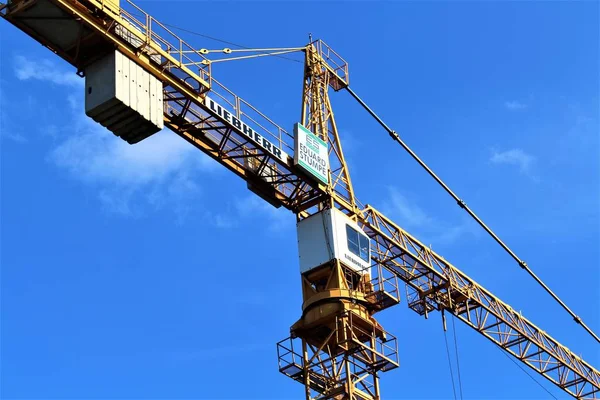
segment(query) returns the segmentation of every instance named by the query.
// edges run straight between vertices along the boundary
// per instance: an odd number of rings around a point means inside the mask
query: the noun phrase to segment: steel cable
[[[344,87],[351,95],[388,133],[392,139],[402,146],[419,165],[426,170],[429,175],[456,201],[460,208],[464,209],[519,265],[523,269],[541,286],[543,287],[545,291],[569,313],[575,322],[583,327],[596,341],[600,343],[600,337],[593,332],[553,291],[528,267],[527,263],[519,258],[468,206],[466,202],[458,197],[433,171],[425,162],[420,159],[417,155],[399,136],[395,131],[388,127],[382,119],[348,86]]]
[[[448,362],[450,371],[450,374],[452,382],[452,386],[454,397],[455,400],[457,400],[457,397],[455,385],[453,372],[451,360],[448,343],[447,338],[446,329],[444,329],[444,337]]]
[[[538,385],[548,393],[552,398],[557,399],[557,397],[552,394],[552,393],[524,368],[505,352],[504,349],[499,346],[496,346],[510,361],[518,367],[525,373]]]
[[[458,348],[456,331],[454,318],[452,318],[452,325],[454,341],[455,352],[457,368],[457,373],[461,400],[463,399],[463,393],[461,376],[459,360],[459,352]]]

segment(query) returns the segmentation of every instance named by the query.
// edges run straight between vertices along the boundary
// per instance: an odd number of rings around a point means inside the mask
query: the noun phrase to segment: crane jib
[[[210,110],[212,112],[245,136],[255,142],[259,147],[267,152],[287,165],[288,163],[288,154],[272,143],[235,116],[235,114],[220,105],[212,99],[207,96],[206,95],[204,103]]]

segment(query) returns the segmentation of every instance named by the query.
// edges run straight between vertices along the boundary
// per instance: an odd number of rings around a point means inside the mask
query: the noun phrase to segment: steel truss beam
[[[353,323],[352,311],[336,317],[335,327],[319,345],[311,344],[304,339],[291,337],[280,341],[277,345],[279,369],[285,375],[305,385],[307,400],[341,399],[346,400],[379,400],[378,371],[385,372],[399,367],[396,338],[385,332],[386,340],[379,338],[374,330],[371,332],[365,331]]]
[[[419,314],[427,316],[429,312],[436,310],[446,310],[521,361],[576,398],[587,399],[600,399],[600,372],[593,367],[474,281],[451,264],[407,233],[374,208],[367,206],[363,211],[361,222],[365,231],[375,243],[377,248],[384,249],[373,253],[375,263],[385,266],[406,283],[409,307]]]

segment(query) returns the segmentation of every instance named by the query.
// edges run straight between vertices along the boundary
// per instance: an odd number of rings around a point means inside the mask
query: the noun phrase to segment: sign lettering
[[[294,164],[298,166],[305,171],[323,183],[328,185],[329,179],[329,168],[328,147],[327,143],[315,135],[301,124],[297,123],[294,128],[295,147],[294,152]]]
[[[215,114],[224,120],[238,131],[258,144],[258,146],[287,165],[288,156],[285,152],[261,135],[235,116],[235,114],[229,111],[207,96],[206,95],[204,102],[207,107]]]

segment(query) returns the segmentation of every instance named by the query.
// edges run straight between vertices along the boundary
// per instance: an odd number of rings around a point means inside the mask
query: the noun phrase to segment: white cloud
[[[395,187],[389,187],[389,196],[383,203],[382,211],[402,228],[421,241],[425,244],[430,244],[434,246],[445,245],[450,245],[467,237],[471,238],[478,237],[480,233],[473,221],[467,218],[462,218],[459,223],[450,223],[431,216],[415,203],[411,201]]]
[[[535,157],[518,148],[514,148],[503,152],[498,152],[494,150],[492,155],[490,161],[495,164],[504,164],[517,166],[522,173],[529,174],[533,165],[535,161]]]
[[[444,228],[439,231],[432,236],[431,240],[434,245],[450,245],[465,237],[479,237],[482,231],[480,230],[478,225],[469,217],[464,217],[459,224]]]
[[[293,227],[295,220],[293,213],[282,207],[278,209],[274,207],[253,193],[250,193],[245,196],[237,200],[228,202],[222,205],[223,212],[205,212],[201,219],[203,222],[208,223],[218,228],[225,229],[229,229],[238,226],[241,222],[257,223],[254,221],[259,220],[260,226],[271,232],[276,232]]]
[[[519,101],[515,100],[511,101],[506,101],[504,104],[507,109],[513,111],[523,110],[527,108],[529,106],[528,105]]]
[[[214,214],[212,220],[215,226],[216,226],[223,229],[230,228],[234,226],[235,226],[235,220],[230,216],[222,214]]]
[[[389,187],[389,199],[385,206],[399,218],[403,225],[407,226],[420,227],[431,224],[433,221],[420,207],[412,203],[394,187]]]
[[[112,213],[133,217],[139,217],[140,215],[139,211],[130,207],[131,199],[135,191],[129,190],[121,191],[110,188],[104,188],[99,191],[98,197],[103,208],[104,209]]]
[[[265,224],[264,226],[275,231],[279,231],[291,227],[295,222],[294,215],[288,210],[282,207],[278,209],[274,207],[256,195],[252,193],[246,197],[238,201],[234,205],[234,207],[240,217],[245,218],[251,218],[257,214],[264,220]]]
[[[561,137],[561,141],[568,141],[562,145],[568,147],[575,145],[587,147],[589,149],[598,149],[598,133],[600,130],[598,119],[599,115],[597,111],[589,111],[576,104],[571,104],[568,106],[571,115],[569,117],[571,125],[565,135]]]
[[[18,143],[27,143],[27,138],[21,133],[21,129],[18,128],[18,124],[13,123],[10,119],[10,110],[14,107],[13,106],[6,97],[5,92],[4,94],[1,78],[0,79],[0,139],[12,141]]]
[[[188,200],[200,193],[200,187],[191,177],[195,171],[211,170],[217,165],[188,143],[170,131],[162,131],[134,145],[129,145],[84,115],[82,106],[73,108],[76,115],[70,123],[72,128],[66,137],[62,136],[57,145],[48,155],[48,159],[57,166],[67,171],[75,178],[89,185],[99,187],[99,198],[105,209],[115,213],[134,217],[143,214],[143,203],[159,210],[167,204],[176,213],[176,223],[182,223],[189,212]],[[137,206],[132,209],[131,202],[136,202]]]
[[[22,57],[16,57],[15,74],[19,80],[38,80],[48,83],[66,86],[69,91],[63,116],[43,123],[52,128],[54,146],[47,156],[48,161],[69,173],[72,177],[98,190],[98,199],[104,209],[117,214],[135,217],[141,216],[149,209],[159,209],[166,206],[175,213],[176,223],[182,223],[190,210],[190,199],[199,195],[201,187],[191,177],[198,171],[212,170],[218,166],[215,162],[172,132],[164,130],[134,145],[128,144],[86,116],[84,112],[82,79],[73,74],[62,71],[49,61],[35,61]]]
[[[62,85],[76,87],[82,87],[84,84],[84,79],[76,75],[76,72],[69,72],[61,71],[56,65],[56,64],[48,60],[31,60],[22,56],[16,56],[14,63],[14,70],[16,77],[20,80],[40,80],[46,82],[50,82],[57,85]]]
[[[2,122],[0,122],[0,138],[9,140],[18,143],[25,143],[27,142],[27,138],[23,136],[23,135],[19,133],[2,127]],[[1,115],[0,118],[2,118]]]
[[[50,154],[50,159],[59,166],[66,169],[74,175],[83,180],[127,186],[137,186],[164,180],[175,172],[181,169],[196,156],[200,157],[199,152],[182,139],[170,132],[162,131],[135,145],[130,145],[121,140],[108,131],[99,127],[89,126],[89,128],[75,132],[56,147]]]

